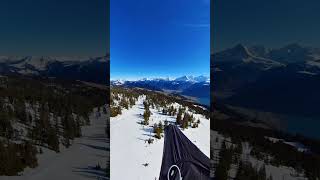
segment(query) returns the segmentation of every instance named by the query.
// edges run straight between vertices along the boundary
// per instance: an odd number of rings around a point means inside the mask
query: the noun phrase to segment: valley
[[[169,78],[148,78],[150,79],[145,78],[138,80],[130,80],[132,81],[124,80],[112,80],[110,84],[114,85],[126,87],[136,87],[143,88],[155,91],[158,91],[171,94],[179,95],[187,100],[192,100],[195,102],[200,103],[204,105],[209,106],[210,94],[210,79],[206,76],[201,75],[199,76],[183,76],[171,79]]]

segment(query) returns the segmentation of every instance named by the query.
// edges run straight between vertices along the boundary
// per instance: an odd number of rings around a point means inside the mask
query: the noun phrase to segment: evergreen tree
[[[182,112],[179,108],[179,111],[177,115],[176,122],[179,126],[180,125],[182,124]]]
[[[13,128],[10,120],[8,116],[8,113],[5,111],[0,111],[0,136],[6,137],[6,138],[10,139],[12,137],[13,133]]]
[[[228,172],[230,168],[230,166],[232,162],[232,150],[228,149],[227,148],[225,142],[223,142],[219,154],[220,160],[219,158],[219,163],[216,169],[215,174],[217,180],[227,180],[228,178]]]
[[[59,152],[59,137],[55,129],[51,127],[48,130],[48,138],[47,142],[49,147],[53,150],[57,152]]]
[[[188,113],[185,113],[182,121],[182,127],[183,129],[187,129],[188,127],[188,125],[190,117]]]

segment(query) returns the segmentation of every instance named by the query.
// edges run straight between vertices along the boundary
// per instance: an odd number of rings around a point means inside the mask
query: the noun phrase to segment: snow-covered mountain
[[[316,108],[317,104],[320,100],[320,96],[318,92],[320,91],[320,50],[317,48],[305,47],[298,44],[290,44],[281,48],[274,49],[270,49],[260,46],[247,47],[240,44],[233,47],[211,55],[211,70],[214,83],[213,88],[214,93],[213,95],[223,99],[226,103],[239,105],[256,109],[261,109],[286,114],[302,112],[309,115],[314,115],[318,114]],[[290,103],[294,99],[296,103]]]
[[[185,76],[179,77],[173,80],[173,81],[177,81],[177,82],[181,81],[196,82],[210,82],[210,78],[206,76],[202,75],[198,76]]]
[[[183,76],[176,78],[171,79],[169,78],[145,78],[138,80],[133,81],[119,80],[112,80],[110,85],[117,86],[138,87],[153,90],[170,92],[175,93],[186,96],[194,97],[198,99],[207,99],[207,101],[209,101],[210,93],[210,78],[206,76],[202,75],[198,76]]]
[[[210,83],[210,78],[207,76],[202,75],[196,76],[189,75],[191,76],[189,76],[185,75],[180,77],[174,78],[168,78],[170,77],[164,78],[143,78],[136,80],[125,80],[123,79],[111,80],[112,85],[113,84],[123,84],[127,82],[161,82],[159,81],[166,82],[173,82],[177,83],[181,82],[198,83]]]
[[[109,55],[99,57],[61,57],[39,56],[0,56],[0,74],[8,74],[29,75],[34,76],[53,77],[76,80],[81,80],[99,83],[107,83],[107,72],[109,65]]]
[[[233,47],[214,54],[212,56],[214,62],[214,66],[217,66],[221,64],[231,63],[235,66],[240,66],[244,64],[247,66],[255,64],[255,68],[259,68],[263,70],[267,70],[281,67],[284,68],[291,64],[298,64],[305,66],[302,68],[307,68],[311,66],[318,66],[317,62],[319,62],[320,58],[320,48],[306,47],[302,46],[298,44],[290,44],[278,49],[275,48],[271,49],[266,48],[263,46],[255,46],[249,47],[239,44]]]
[[[217,63],[235,63],[235,65],[240,66],[253,66],[254,68],[258,68],[262,70],[266,70],[285,66],[285,64],[278,62],[268,58],[269,57],[263,57],[255,55],[257,53],[252,53],[247,47],[242,45],[243,44],[239,44],[234,47],[215,54],[214,57],[214,61]]]

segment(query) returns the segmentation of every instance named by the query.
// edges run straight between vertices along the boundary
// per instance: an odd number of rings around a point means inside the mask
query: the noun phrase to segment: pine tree
[[[188,113],[185,113],[182,121],[182,127],[183,129],[187,129],[188,127],[189,117],[190,117]]]
[[[79,117],[77,114],[75,122],[75,128],[76,126],[75,131],[75,137],[81,137],[81,133],[82,135],[81,130],[81,122]]]
[[[5,111],[0,111],[0,136],[6,137],[6,138],[10,139],[12,137],[13,133],[13,128],[10,120],[8,116],[8,113]]]
[[[144,125],[148,125],[149,124],[149,120],[150,116],[151,113],[149,109],[145,109],[145,111],[143,115],[144,119]]]
[[[53,150],[57,152],[59,152],[59,137],[55,129],[51,127],[48,130],[48,146]]]
[[[257,180],[266,180],[266,172],[265,165],[264,165],[259,169],[258,173],[258,177],[259,179]]]
[[[176,122],[179,126],[180,125],[182,124],[182,110],[181,112],[179,108],[179,111],[177,115]]]

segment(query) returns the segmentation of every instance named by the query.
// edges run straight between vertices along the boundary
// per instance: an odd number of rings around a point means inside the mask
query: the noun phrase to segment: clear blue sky
[[[108,49],[109,28],[108,23],[109,18],[108,5],[108,0],[19,0],[1,0],[0,5],[0,55],[31,55],[78,56],[88,56],[105,55]]]
[[[264,45],[267,47],[280,47],[292,43],[298,43],[309,46],[320,47],[320,38],[319,34],[320,30],[320,26],[319,22],[320,18],[320,0],[309,0],[305,1],[297,0],[219,0],[213,0],[211,5],[213,6],[211,14],[212,14],[211,23],[212,39],[211,43],[214,51],[218,51],[233,46],[238,43],[241,43],[249,45]]]
[[[133,79],[145,77],[175,77],[183,75],[197,75],[204,74],[209,75],[210,53],[210,0],[115,0],[110,0],[110,42],[111,79],[117,79],[121,78],[128,79]]]

